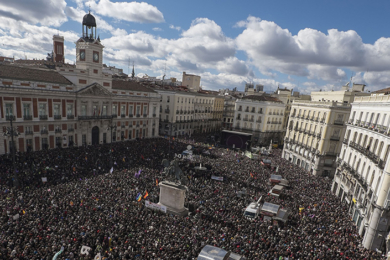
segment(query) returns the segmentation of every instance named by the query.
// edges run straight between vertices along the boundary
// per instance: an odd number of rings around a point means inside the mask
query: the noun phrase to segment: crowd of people
[[[290,182],[290,188],[285,190],[283,197],[275,197],[267,194],[271,187],[268,181],[273,170],[263,166],[259,160],[252,160],[231,149],[212,147],[203,143],[202,136],[171,140],[159,138],[128,141],[102,145],[48,150],[17,154],[15,165],[19,187],[15,187],[11,155],[0,156],[0,206],[1,210],[0,259],[39,260],[53,259],[54,254],[57,260],[74,259],[93,259],[99,254],[104,259],[196,259],[204,245],[212,245],[244,256],[249,259],[382,259],[382,254],[364,249],[356,229],[347,212],[347,208],[330,191],[331,180],[327,178],[310,176],[300,168],[281,158],[281,150],[274,149],[271,157],[273,165],[278,165],[278,173]],[[182,217],[151,210],[145,207],[145,200],[159,202],[159,183],[168,177],[163,174],[162,159],[179,154],[190,144],[202,154],[191,159],[180,159],[180,166],[188,180],[187,206],[192,209],[190,215]],[[285,226],[276,226],[260,217],[250,221],[242,214],[249,203],[257,200],[261,195],[266,202],[274,203],[291,212]],[[197,172],[193,167],[200,164],[206,165],[208,170]],[[224,181],[210,179],[211,175],[223,177]],[[246,194],[238,195],[245,188]]]

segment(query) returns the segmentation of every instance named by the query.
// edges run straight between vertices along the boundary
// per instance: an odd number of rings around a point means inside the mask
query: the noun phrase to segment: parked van
[[[262,198],[261,196],[260,198],[257,202],[253,202],[249,204],[245,210],[244,215],[247,219],[253,220],[257,218],[260,212],[261,207],[260,203]]]

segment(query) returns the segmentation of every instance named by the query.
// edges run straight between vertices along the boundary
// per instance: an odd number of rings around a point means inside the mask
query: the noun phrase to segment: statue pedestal
[[[184,205],[186,194],[186,187],[172,182],[167,181],[163,181],[159,183],[160,189],[160,196],[158,205],[159,204],[167,207],[167,213],[183,216],[187,216],[188,214],[188,209],[184,207]]]

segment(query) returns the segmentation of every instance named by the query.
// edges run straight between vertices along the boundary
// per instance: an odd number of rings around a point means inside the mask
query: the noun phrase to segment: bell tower
[[[102,78],[103,50],[104,46],[101,44],[100,39],[97,35],[97,29],[96,20],[94,16],[89,12],[83,17],[82,26],[82,36],[76,43],[76,68],[78,69],[85,70],[86,75],[89,78],[85,84],[90,84],[95,82],[102,83]]]

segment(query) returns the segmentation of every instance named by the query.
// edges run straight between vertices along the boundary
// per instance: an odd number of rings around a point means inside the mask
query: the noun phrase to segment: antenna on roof
[[[90,12],[91,9],[90,8],[90,3],[89,6],[89,14]]]

